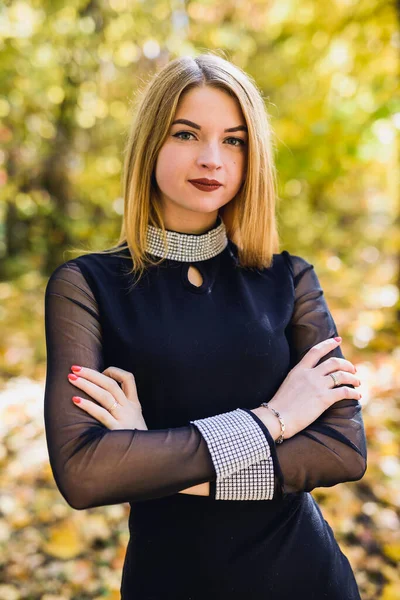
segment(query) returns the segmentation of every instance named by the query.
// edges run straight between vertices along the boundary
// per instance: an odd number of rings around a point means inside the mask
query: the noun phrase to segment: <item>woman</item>
[[[350,563],[340,550],[331,529],[310,493],[313,488],[361,479],[366,469],[366,447],[355,367],[342,356],[337,330],[312,265],[303,258],[278,250],[271,131],[261,95],[246,73],[213,53],[173,60],[155,75],[142,96],[127,146],[124,179],[125,213],[119,244],[110,250],[84,254],[57,267],[46,287],[46,332],[48,363],[45,396],[45,424],[50,461],[57,485],[67,502],[77,510],[130,501],[130,538],[123,570],[121,592],[123,600],[288,599],[294,597],[337,600],[360,599]]]

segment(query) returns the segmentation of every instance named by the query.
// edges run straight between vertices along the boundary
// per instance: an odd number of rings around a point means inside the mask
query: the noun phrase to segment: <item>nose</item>
[[[210,170],[215,170],[221,168],[222,164],[222,160],[220,150],[217,143],[210,143],[203,146],[202,147],[197,158],[197,162],[198,166],[207,168]]]

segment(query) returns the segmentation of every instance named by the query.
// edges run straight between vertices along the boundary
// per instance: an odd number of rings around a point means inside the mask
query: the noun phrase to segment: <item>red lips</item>
[[[213,186],[218,185],[222,185],[222,183],[218,181],[213,179],[201,178],[200,179],[188,180],[192,183],[198,183],[200,184]]]
[[[211,181],[216,181],[214,180],[207,180],[206,179],[207,183],[203,183],[204,180],[191,180],[190,183],[195,187],[201,191],[204,192],[208,193],[219,190],[222,184],[218,183],[216,184],[208,183]]]

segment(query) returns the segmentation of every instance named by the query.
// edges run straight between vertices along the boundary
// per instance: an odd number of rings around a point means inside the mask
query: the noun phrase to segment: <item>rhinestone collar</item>
[[[221,253],[226,247],[228,243],[225,224],[219,214],[215,224],[209,231],[199,234],[189,234],[166,229],[167,246],[168,245],[167,251],[165,253],[162,229],[148,224],[147,239],[146,251],[154,256],[182,262],[194,262],[207,260]]]

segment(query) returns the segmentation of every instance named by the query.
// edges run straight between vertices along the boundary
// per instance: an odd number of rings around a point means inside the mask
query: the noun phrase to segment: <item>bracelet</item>
[[[266,407],[267,408],[273,412],[277,417],[278,418],[280,423],[281,431],[279,438],[277,438],[276,443],[279,444],[283,442],[284,441],[284,437],[283,435],[285,431],[285,425],[280,413],[273,408],[269,406],[267,402],[262,402],[260,406]]]

